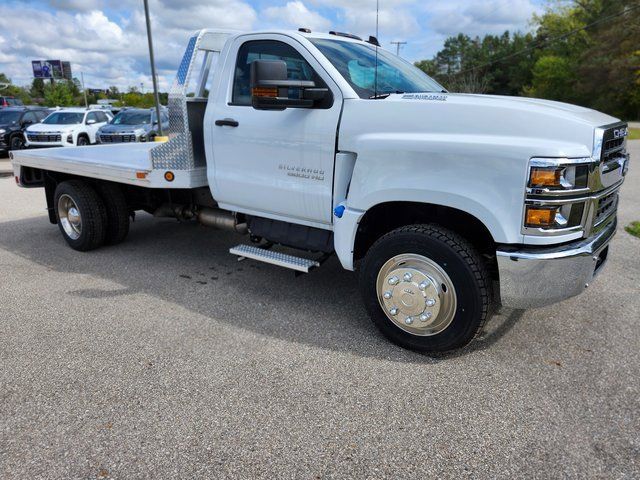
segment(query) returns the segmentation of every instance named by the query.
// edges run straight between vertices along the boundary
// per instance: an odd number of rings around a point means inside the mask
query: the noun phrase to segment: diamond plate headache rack
[[[197,85],[195,89],[195,97],[190,99],[204,101],[205,88],[211,67],[225,44],[228,37],[238,32],[231,30],[218,30],[204,29],[197,32],[190,38],[169,93],[168,100],[169,127],[168,131],[169,141],[156,145],[150,152],[153,168],[165,170],[189,170],[205,166],[205,158],[195,158],[193,143],[188,121],[188,104],[190,97],[186,96],[199,52],[204,53]]]

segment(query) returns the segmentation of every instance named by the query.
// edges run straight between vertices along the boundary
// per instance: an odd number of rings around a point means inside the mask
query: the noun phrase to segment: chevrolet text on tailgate
[[[369,42],[340,34],[316,34],[308,31],[243,33],[203,29],[190,39],[169,96],[169,141],[20,151],[11,154],[17,183],[24,187],[44,187],[50,217],[71,247],[82,252],[125,239],[134,210],[142,210],[159,217],[175,217],[248,235],[249,242],[229,249],[232,254],[308,273],[334,253],[345,269],[357,271],[364,303],[374,323],[390,340],[404,347],[429,353],[459,348],[474,339],[497,306],[525,308],[547,305],[581,293],[606,262],[609,243],[615,232],[618,192],[627,170],[626,125],[600,112],[556,102],[496,96],[452,94],[413,66]]]

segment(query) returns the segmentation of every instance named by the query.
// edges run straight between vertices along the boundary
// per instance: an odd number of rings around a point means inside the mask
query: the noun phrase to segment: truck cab
[[[460,347],[473,340],[496,307],[527,308],[550,304],[580,293],[603,267],[616,226],[617,194],[628,168],[625,124],[607,115],[581,107],[535,99],[451,93],[410,64],[379,47],[373,37],[366,42],[353,36],[296,31],[235,32],[205,29],[191,37],[169,96],[169,142],[103,146],[71,152],[22,152],[12,155],[17,182],[26,187],[45,186],[51,221],[58,224],[69,245],[82,251],[125,239],[129,215],[136,209],[245,233],[251,242],[230,248],[233,254],[307,273],[335,253],[345,270],[357,271],[364,304],[375,325],[390,339],[405,348],[434,353]],[[102,226],[88,233],[87,215]],[[299,255],[281,251],[281,247],[297,248]]]

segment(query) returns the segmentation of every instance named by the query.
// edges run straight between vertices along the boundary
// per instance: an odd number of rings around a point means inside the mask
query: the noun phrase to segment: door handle
[[[215,121],[215,125],[218,126],[223,126],[238,127],[239,123],[235,120],[230,118],[226,118],[224,119],[220,119]]]

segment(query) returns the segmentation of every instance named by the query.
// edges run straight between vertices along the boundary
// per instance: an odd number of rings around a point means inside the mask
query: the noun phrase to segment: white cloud
[[[119,12],[108,15],[104,12],[90,7],[102,4],[101,0],[49,0],[49,4],[57,8],[53,11],[41,7],[41,2],[33,1],[7,4],[0,1],[0,30],[3,41],[0,45],[0,72],[4,72],[18,84],[28,84],[31,80],[31,59],[58,59],[71,61],[75,77],[84,72],[87,86],[98,88],[114,85],[123,88],[143,82],[146,88],[150,88],[151,83],[146,32],[142,2],[138,0],[122,0],[118,2]],[[251,6],[240,0],[150,0],[156,59],[162,88],[169,87],[190,35],[196,30],[203,28],[232,28],[247,30],[252,29],[258,15]]]
[[[432,15],[429,25],[433,31],[446,36],[455,35],[461,31],[469,36],[482,35],[488,33],[499,34],[506,30],[515,31],[523,31],[528,29],[528,25],[533,13],[540,12],[541,8],[535,5],[532,0],[490,0],[483,2],[463,1],[444,3],[437,1],[430,1],[429,10]]]
[[[297,0],[288,2],[284,6],[276,7],[269,7],[264,10],[264,14],[266,18],[282,26],[293,28],[304,27],[319,31],[325,31],[331,28],[331,22],[318,13],[308,9],[302,1]]]
[[[100,0],[0,0],[0,70],[20,84],[31,83],[31,59],[56,59],[69,60],[76,75],[84,71],[86,84],[91,87],[105,87],[112,84],[123,88],[143,82],[150,89],[150,80],[145,23],[141,0],[120,0],[116,2]],[[366,37],[375,34],[376,0],[273,0],[259,12],[249,3],[256,0],[150,0],[156,57],[162,87],[167,88],[170,84],[189,37],[193,31],[203,28],[229,28],[241,30],[276,27],[283,28],[308,27],[315,31],[339,30]],[[413,60],[430,57],[438,50],[447,36],[462,32],[473,36],[488,33],[501,33],[505,30],[526,30],[532,13],[541,9],[531,0],[448,0],[380,0],[380,40],[384,47],[394,49],[388,42],[401,39],[409,43],[402,50],[403,57]]]
[[[49,0],[49,4],[54,8],[61,10],[85,11],[89,11],[98,9],[103,6],[103,0]]]

